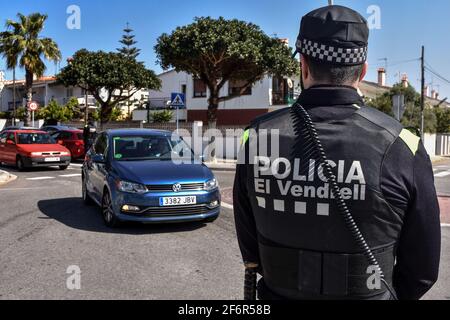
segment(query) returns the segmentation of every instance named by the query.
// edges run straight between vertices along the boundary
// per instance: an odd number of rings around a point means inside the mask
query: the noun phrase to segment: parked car
[[[53,125],[49,125],[47,126],[43,126],[40,130],[47,132],[51,135],[55,133],[60,131],[71,130],[78,130],[77,128],[67,127],[69,126]]]
[[[101,207],[104,221],[107,226],[114,227],[125,221],[148,223],[161,223],[199,221],[212,222],[217,219],[220,213],[220,193],[218,183],[213,174],[201,161],[194,161],[194,153],[181,138],[174,139],[170,132],[147,130],[112,130],[99,134],[93,146],[87,153],[82,171],[82,195],[86,204],[95,203]],[[177,161],[172,160],[174,156],[189,159],[189,163],[181,164]]]
[[[10,127],[6,127],[0,131],[0,134],[4,132],[4,131],[11,130],[37,130],[36,128],[30,127],[14,126],[8,126]]]
[[[52,137],[57,143],[62,145],[69,149],[73,160],[84,158],[85,154],[85,149],[83,137],[83,131],[76,129],[72,129],[70,130],[66,130],[57,132],[51,135]]]
[[[8,130],[0,133],[0,163],[4,163],[12,165],[16,165],[19,170],[23,170],[27,168],[42,167],[59,166],[61,170],[67,169],[70,164],[71,156],[70,151],[66,148],[56,143],[47,132],[36,130]]]

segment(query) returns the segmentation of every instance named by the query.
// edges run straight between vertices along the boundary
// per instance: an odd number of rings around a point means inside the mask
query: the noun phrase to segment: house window
[[[202,98],[207,97],[207,87],[204,81],[197,79],[194,78],[194,98]]]
[[[74,96],[73,93],[73,88],[67,88],[66,94],[67,98],[70,98]]]
[[[185,96],[187,92],[187,86],[188,85],[185,84],[181,85],[181,91]]]
[[[241,90],[246,84],[246,82],[242,80],[230,80],[229,83],[229,95],[239,95]],[[248,86],[242,95],[252,95],[252,86]]]

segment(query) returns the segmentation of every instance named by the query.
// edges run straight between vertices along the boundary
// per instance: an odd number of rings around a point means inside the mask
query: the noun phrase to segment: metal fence
[[[450,156],[450,134],[438,134],[436,137],[436,156]]]

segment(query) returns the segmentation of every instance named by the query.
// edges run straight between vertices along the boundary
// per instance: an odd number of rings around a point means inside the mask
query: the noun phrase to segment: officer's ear
[[[361,74],[359,80],[359,82],[362,82],[364,79],[367,73],[368,69],[368,63],[366,62],[363,66]]]
[[[305,58],[302,53],[300,56],[300,66],[302,74],[304,80],[308,79],[310,77],[309,66],[306,58]]]

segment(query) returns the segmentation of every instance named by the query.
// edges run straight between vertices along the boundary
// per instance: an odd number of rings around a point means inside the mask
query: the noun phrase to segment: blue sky
[[[0,1],[0,28],[8,18],[14,18],[18,12],[26,14],[33,12],[47,13],[49,17],[44,34],[57,41],[65,59],[81,48],[92,50],[116,50],[126,22],[130,23],[135,32],[138,45],[142,50],[140,58],[149,67],[160,73],[160,68],[155,64],[156,60],[153,48],[159,35],[164,32],[171,32],[176,26],[190,23],[195,16],[206,16],[236,18],[256,23],[268,34],[290,39],[292,46],[298,33],[301,17],[308,12],[320,6],[327,4],[326,0],[156,0],[9,0]],[[407,73],[411,82],[416,88],[419,86],[420,68],[418,61],[400,63],[404,61],[419,58],[421,45],[426,45],[426,61],[445,78],[450,79],[450,64],[448,56],[450,52],[450,20],[448,16],[450,12],[450,0],[335,0],[335,3],[352,7],[368,18],[367,8],[374,4],[381,8],[381,30],[371,30],[369,60],[371,68],[367,80],[376,80],[376,69],[386,63],[378,59],[388,58],[388,84],[398,81],[398,73]],[[81,10],[81,30],[70,30],[65,26],[68,16],[66,12],[68,5],[78,5]],[[427,83],[433,82],[435,89],[440,89],[441,97],[450,97],[450,85],[427,73]],[[55,66],[50,63],[46,74],[54,74]],[[0,69],[4,69],[4,61],[0,59]],[[7,77],[11,78],[11,73],[7,72]]]

